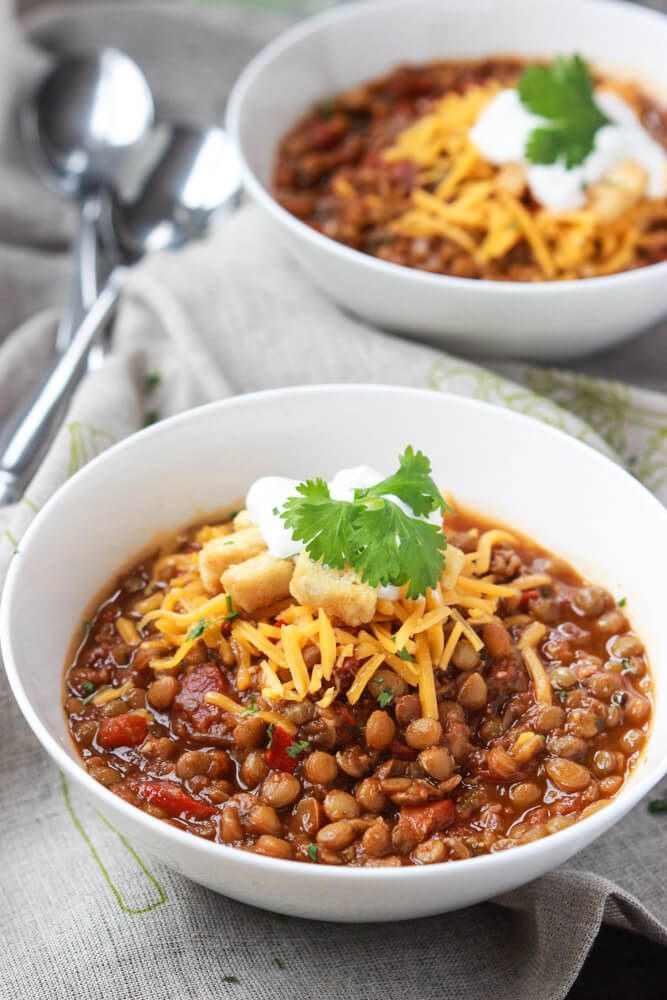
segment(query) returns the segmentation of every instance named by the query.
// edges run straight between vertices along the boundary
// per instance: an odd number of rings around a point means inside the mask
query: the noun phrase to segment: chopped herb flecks
[[[310,858],[313,862],[317,862],[318,850],[318,846],[314,843],[309,843],[308,848],[308,853]]]
[[[417,661],[414,657],[409,654],[406,648],[402,648],[402,649],[398,651],[398,656],[401,660],[414,663],[417,663]]]
[[[287,755],[294,759],[295,759],[310,748],[309,742],[304,740],[294,741],[286,750]]]
[[[394,697],[394,693],[392,689],[388,688],[383,688],[377,696],[377,700],[381,708],[383,709],[391,703]]]

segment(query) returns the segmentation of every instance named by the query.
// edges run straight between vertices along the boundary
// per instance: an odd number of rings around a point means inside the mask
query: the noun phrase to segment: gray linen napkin
[[[667,944],[667,891],[664,880],[666,825],[640,805],[609,833],[562,868],[493,902],[427,920],[385,925],[336,925],[276,917],[209,892],[143,856],[69,787],[43,753],[18,712],[3,680],[0,684],[0,814],[3,818],[0,891],[0,996],[5,1000],[109,1000],[179,1000],[234,996],[263,1000],[374,1000],[491,997],[501,1000],[555,1000],[566,995],[604,919]],[[55,488],[92,456],[141,426],[148,415],[164,416],[211,399],[278,385],[339,381],[372,381],[424,386],[478,396],[531,413],[641,467],[649,484],[665,497],[667,407],[662,397],[544,370],[511,369],[523,386],[438,351],[372,331],[322,298],[273,244],[268,226],[256,210],[246,207],[203,241],[180,253],[156,257],[139,267],[122,301],[114,329],[114,349],[103,369],[88,376],[77,393],[64,426],[21,504],[0,514],[0,580],[10,558],[20,558],[20,534]],[[196,5],[142,3],[73,8],[37,14],[29,24],[32,36],[51,43],[113,41],[141,59],[163,104],[187,108],[204,87],[207,114],[220,106],[236,66],[285,19],[275,15]],[[64,271],[62,253],[71,219],[23,168],[9,125],[11,103],[5,88],[0,196],[4,342],[0,346],[0,420],[52,343]],[[38,73],[43,62],[6,18],[1,44],[8,54],[4,66],[14,94]],[[587,423],[539,393],[547,393],[586,416]],[[160,383],[150,389],[145,375],[159,371]],[[222,63],[234,66],[231,75],[216,72]],[[170,69],[161,70],[163,52]]]

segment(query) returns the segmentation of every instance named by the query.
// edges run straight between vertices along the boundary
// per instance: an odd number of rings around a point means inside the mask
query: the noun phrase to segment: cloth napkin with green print
[[[216,895],[142,854],[74,791],[47,758],[22,718],[3,679],[0,683],[0,787],[2,876],[0,880],[1,1000],[211,1000],[229,995],[249,1000],[389,1000],[484,997],[500,1000],[554,1000],[566,996],[604,920],[667,944],[667,887],[662,874],[667,846],[667,824],[642,803],[600,840],[559,869],[505,896],[466,910],[418,921],[384,925],[335,925],[278,917]],[[328,382],[379,382],[416,386],[475,397],[530,415],[570,433],[622,463],[667,503],[667,400],[659,394],[580,374],[516,365],[483,366],[368,328],[326,300],[276,245],[259,210],[245,206],[202,241],[176,254],[155,256],[137,268],[114,321],[112,350],[102,368],[86,376],[47,456],[20,504],[0,512],[0,580],[11,559],[20,559],[21,536],[53,491],[90,459],[145,424],[213,399],[283,385]],[[45,63],[30,42],[91,44],[103,40],[124,47],[143,63],[163,107],[217,113],[239,63],[286,21],[279,15],[211,5],[128,3],[120,10],[107,4],[38,11],[19,27],[4,17],[9,93],[34,79]],[[0,322],[0,421],[25,388],[53,342],[71,215],[29,174],[10,128],[12,103],[6,99],[0,154],[0,252],[7,305]],[[217,71],[221,51],[230,52],[231,69]]]

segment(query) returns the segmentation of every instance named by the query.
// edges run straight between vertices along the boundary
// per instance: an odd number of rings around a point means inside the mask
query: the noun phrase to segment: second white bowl
[[[226,124],[242,155],[247,190],[273,220],[275,234],[315,283],[339,304],[380,327],[422,337],[462,352],[533,359],[565,359],[588,353],[635,335],[667,313],[667,262],[616,275],[582,280],[538,283],[497,282],[436,275],[392,264],[349,248],[313,230],[279,206],[270,193],[273,159],[280,138],[315,101],[384,74],[399,64],[510,53],[530,58],[577,52],[592,63],[620,76],[642,81],[667,93],[667,17],[632,4],[581,0],[473,0],[386,0],[346,5],[304,22],[268,45],[245,69],[231,94]]]

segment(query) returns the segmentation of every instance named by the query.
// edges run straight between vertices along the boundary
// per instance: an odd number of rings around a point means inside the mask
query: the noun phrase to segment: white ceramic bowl
[[[342,921],[385,920],[428,915],[474,903],[519,885],[556,866],[612,826],[667,770],[667,631],[664,624],[664,565],[667,560],[667,512],[651,494],[617,466],[577,441],[534,420],[486,404],[422,390],[359,386],[317,386],[248,395],[193,410],[132,436],[86,466],[51,499],[29,528],[11,565],[0,614],[3,656],[14,694],[31,728],[57,765],[125,835],[183,874],[232,898],[293,915]],[[370,462],[389,472],[406,443],[423,449],[433,460],[435,478],[464,504],[514,526],[572,562],[584,574],[627,597],[628,613],[647,645],[655,676],[658,709],[645,760],[611,805],[579,823],[546,839],[497,854],[441,865],[397,869],[339,868],[278,860],[211,843],[166,824],[129,805],[87,775],[68,736],[61,707],[62,671],[69,643],[89,602],[158,531],[170,531],[244,495],[249,484],[259,475],[329,476],[342,467]]]
[[[624,77],[642,80],[667,93],[667,17],[634,4],[570,0],[385,0],[346,5],[304,22],[268,45],[243,71],[230,97],[226,124],[242,156],[247,191],[271,217],[276,236],[317,285],[341,305],[380,327],[424,338],[465,352],[536,359],[565,359],[588,353],[632,336],[667,314],[667,262],[622,274],[585,280],[543,283],[495,282],[434,275],[388,263],[348,248],[320,234],[280,207],[269,192],[273,161],[279,139],[315,101],[385,73],[403,62],[420,63],[440,58],[461,58],[510,53],[530,57],[578,52],[593,63]]]

